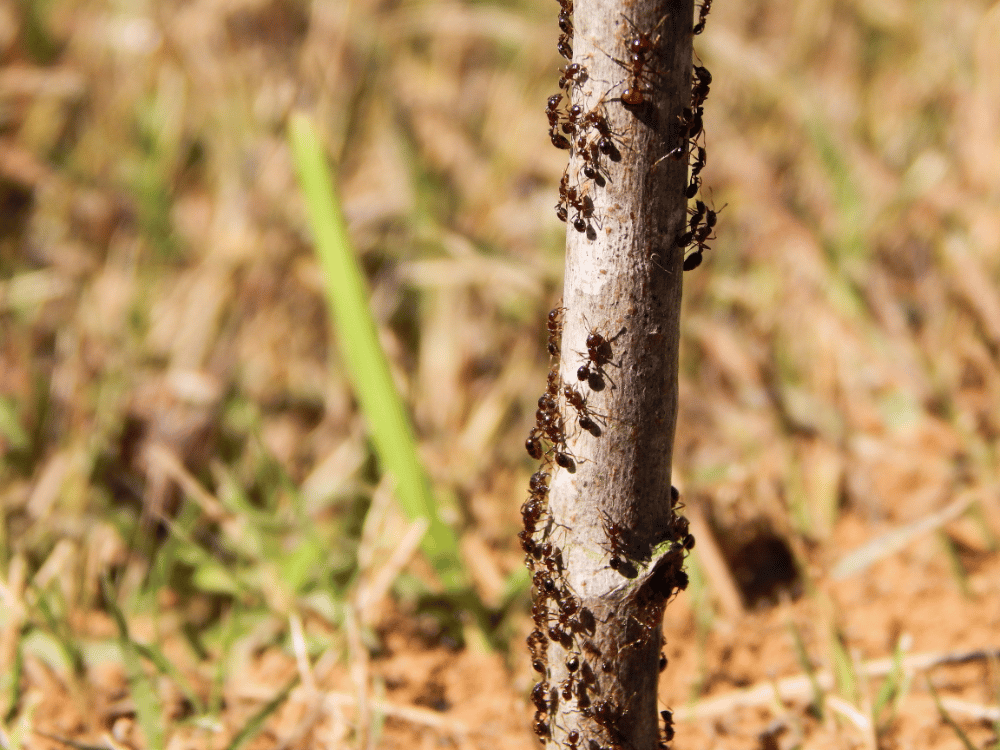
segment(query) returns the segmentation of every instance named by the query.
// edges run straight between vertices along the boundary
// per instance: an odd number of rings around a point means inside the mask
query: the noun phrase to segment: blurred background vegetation
[[[432,746],[444,734],[454,743],[528,743],[527,591],[515,536],[531,463],[522,447],[547,370],[544,317],[561,295],[563,226],[553,211],[566,154],[549,145],[543,104],[557,86],[556,3],[521,0],[0,0],[0,747],[58,747],[35,730],[110,747]],[[675,480],[701,527],[691,588],[670,631],[673,702],[818,666],[838,670],[837,693],[872,718],[868,727],[795,724],[788,737],[886,743],[958,748],[961,732],[939,733],[939,712],[916,703],[926,724],[906,725],[866,696],[853,658],[898,655],[906,633],[930,649],[996,645],[1000,309],[1000,4],[872,0],[717,1],[696,50],[714,78],[705,114],[709,163],[702,176],[720,213],[719,236],[701,268],[686,275]],[[349,234],[371,290],[370,306],[442,517],[456,533],[475,606],[447,596],[419,548],[425,529],[398,510],[344,367],[287,140],[288,115],[296,108],[314,117],[333,162]],[[951,681],[962,696],[996,706],[996,665]],[[775,638],[785,645],[749,668],[728,660],[744,640]],[[989,713],[966,727],[980,747],[994,737]],[[848,552],[890,530],[903,531],[865,557]],[[862,624],[851,617],[872,603],[883,607]],[[931,613],[953,612],[947,636]],[[748,728],[746,747],[773,747]]]

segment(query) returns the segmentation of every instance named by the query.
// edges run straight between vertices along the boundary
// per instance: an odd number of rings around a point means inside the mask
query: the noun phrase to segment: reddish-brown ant
[[[609,561],[609,565],[613,570],[618,570],[624,565],[627,555],[627,551],[625,543],[623,539],[624,529],[622,525],[615,521],[608,515],[606,511],[601,510],[602,522],[602,527],[608,540],[608,550],[611,556]]]
[[[574,729],[567,733],[566,738],[565,747],[569,750],[578,750],[578,744],[580,739],[580,735],[579,731]]]
[[[646,103],[646,96],[651,88],[647,75],[653,71],[646,71],[648,61],[647,56],[653,49],[655,45],[653,35],[666,18],[664,15],[651,32],[647,33],[639,32],[631,20],[623,16],[632,27],[635,33],[628,43],[630,57],[627,65],[618,61],[629,73],[628,85],[620,97],[623,104],[627,106],[640,106]]]

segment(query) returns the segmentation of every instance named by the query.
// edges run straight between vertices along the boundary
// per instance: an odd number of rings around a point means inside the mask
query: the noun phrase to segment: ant
[[[605,510],[601,510],[602,522],[602,527],[608,540],[610,556],[609,565],[614,570],[619,571],[625,564],[625,560],[628,556],[625,542],[622,537],[625,531],[622,525],[612,519]]]
[[[574,229],[581,233],[586,231],[588,225],[588,221],[594,218],[594,205],[592,199],[586,195],[579,195],[577,187],[567,187],[566,191],[566,198],[569,205],[576,210],[577,213],[572,222]]]
[[[702,105],[707,99],[712,79],[711,73],[704,66],[694,65],[693,72],[695,80],[692,89],[692,107],[697,107]]]
[[[671,710],[664,710],[659,711],[664,723],[664,736],[666,742],[670,742],[674,737],[675,733],[673,725],[673,715]]]
[[[518,536],[522,550],[528,555],[533,556],[537,549],[537,546],[532,538],[533,532],[527,530],[523,530],[518,533]]]
[[[547,694],[550,688],[548,681],[543,680],[535,685],[532,691],[531,698],[538,711],[548,714],[549,708]]]
[[[601,390],[593,387],[598,376],[605,375],[603,367],[608,364],[614,365],[611,344],[622,332],[611,338],[607,338],[595,330],[591,329],[586,340],[587,350],[586,356],[581,352],[576,353],[586,357],[584,363],[577,371],[577,378],[581,381],[587,380],[593,390]]]
[[[571,146],[570,141],[562,134],[558,132],[557,127],[559,123],[559,116],[558,107],[563,98],[563,94],[556,94],[549,97],[545,111],[549,122],[550,130],[550,140],[556,148],[563,149],[569,149]]]
[[[540,432],[537,427],[532,429],[525,443],[526,449],[530,457],[536,460],[542,459],[543,453],[543,446],[538,436]]]
[[[548,643],[543,632],[537,629],[530,633],[526,640],[527,645],[533,657],[538,657],[539,654],[544,655],[547,653]]]
[[[600,154],[598,142],[589,143],[585,134],[581,134],[578,138],[577,143],[577,151],[583,160],[584,164],[582,171],[585,177],[596,181],[600,187],[605,184],[605,179],[601,173],[599,164],[600,158]],[[601,138],[600,141],[604,141],[607,139]]]
[[[563,9],[559,14],[558,21],[560,30],[567,35],[573,35],[573,26],[570,14]]]
[[[595,437],[601,437],[601,428],[594,422],[593,417],[603,418],[603,416],[591,411],[587,406],[586,400],[581,393],[567,384],[564,387],[564,396],[567,402],[577,410],[579,416],[578,420],[581,428],[588,431]]]
[[[522,515],[524,530],[530,533],[535,533],[537,524],[544,512],[544,507],[542,502],[532,496],[522,505]]]
[[[571,39],[569,35],[565,33],[560,35],[557,45],[557,49],[561,56],[568,60],[572,60],[573,54],[571,43]]]
[[[580,734],[578,730],[575,729],[567,732],[565,746],[569,750],[578,750],[578,745],[580,738]]]
[[[544,714],[540,711],[536,711],[535,717],[535,721],[532,728],[535,734],[540,738],[544,738],[550,736],[550,728],[548,723],[544,721]]]
[[[639,32],[631,20],[623,16],[636,33],[627,44],[630,52],[629,64],[625,65],[618,61],[629,73],[628,87],[624,90],[620,98],[624,105],[636,107],[646,103],[646,94],[650,92],[651,87],[648,80],[643,80],[647,63],[647,56],[653,49],[658,36],[654,42],[652,36],[667,17],[663,16],[650,33]]]
[[[555,397],[558,393],[561,382],[559,375],[559,366],[557,361],[550,369],[548,375],[546,393],[547,393]]]
[[[701,172],[707,164],[707,153],[704,147],[699,146],[696,151],[694,160],[691,166],[691,176],[693,180],[699,176]]]
[[[689,108],[684,108],[679,118],[686,138],[694,143],[703,132],[703,121],[704,107],[700,105]]]
[[[539,471],[532,475],[529,481],[529,488],[531,491],[532,495],[543,496],[548,493],[548,482],[549,474]]]
[[[587,77],[586,68],[579,63],[569,63],[561,69],[561,76],[558,84],[560,89],[564,89],[568,88],[570,84],[581,85]]]
[[[699,9],[699,19],[697,24],[693,28],[693,35],[699,35],[704,31],[706,20],[709,14],[713,0],[703,0],[702,4]]]
[[[666,668],[668,664],[668,659],[665,652],[661,651],[659,659],[659,663],[658,668],[661,674]]]
[[[562,325],[561,313],[566,309],[563,307],[557,307],[549,312],[547,324],[548,336],[547,349],[551,356],[558,356],[561,339]]]

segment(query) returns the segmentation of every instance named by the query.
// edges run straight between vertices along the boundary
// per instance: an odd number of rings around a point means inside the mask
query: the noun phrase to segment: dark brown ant
[[[547,669],[545,662],[541,659],[534,659],[532,662],[532,668],[537,672],[544,675]]]
[[[707,164],[707,153],[704,147],[699,146],[696,151],[696,155],[691,166],[691,175],[692,179],[699,176],[701,172]]]
[[[559,375],[558,363],[555,363],[548,373],[546,392],[554,396],[558,394],[561,383]]]
[[[561,315],[565,308],[561,307],[557,307],[549,312],[547,324],[548,336],[547,349],[551,356],[558,356],[561,342],[561,334],[563,325]]]
[[[548,99],[545,111],[549,122],[550,135],[550,139],[554,146],[560,149],[569,149],[571,146],[570,141],[562,134],[558,132],[559,116],[558,107],[563,98],[563,94],[555,94]]]
[[[578,232],[582,232],[586,231],[588,225],[588,221],[594,218],[594,205],[592,199],[586,195],[580,195],[577,187],[568,187],[566,191],[567,200],[569,205],[576,210],[577,214],[572,223],[574,227]]]
[[[685,191],[685,197],[688,199],[693,199],[697,194],[701,185],[701,180],[700,176],[694,176],[688,185]]]
[[[567,453],[557,451],[555,454],[555,461],[557,465],[571,472],[575,471],[575,463],[574,458]]]
[[[618,571],[624,566],[625,562],[624,558],[628,557],[625,543],[622,537],[625,531],[624,527],[609,516],[606,511],[601,510],[602,522],[602,527],[608,540],[610,556],[609,565],[614,570]]]
[[[523,529],[518,535],[521,547],[526,555],[532,555],[536,548],[536,545],[532,537],[534,533]]]
[[[522,515],[524,530],[532,533],[536,530],[536,526],[544,511],[544,507],[542,503],[533,496],[522,505]]]
[[[536,460],[540,460],[543,455],[543,448],[541,442],[538,437],[538,429],[534,427],[526,440],[525,445],[527,451],[530,457]]]
[[[703,132],[703,121],[704,109],[701,105],[691,108],[685,108],[679,117],[685,137],[690,141],[695,142]]]
[[[695,546],[695,536],[689,533],[684,537],[682,544],[685,550],[691,551]]]
[[[578,414],[578,421],[581,428],[589,432],[595,437],[601,437],[601,430],[592,417],[604,418],[592,411],[588,408],[586,399],[576,390],[569,385],[565,385],[563,392],[567,402],[577,410]]]
[[[706,20],[709,14],[711,8],[712,0],[703,0],[699,10],[699,19],[697,23],[693,28],[693,35],[699,35],[704,31]]]
[[[560,30],[567,35],[573,35],[573,26],[571,17],[569,13],[563,11],[559,13],[558,21]]]
[[[565,33],[560,35],[557,45],[557,49],[561,56],[568,60],[572,60],[573,54],[571,43],[571,39],[569,35]]]
[[[659,664],[658,668],[661,673],[665,670],[668,664],[668,659],[665,653],[661,651],[659,659]]]
[[[565,121],[562,124],[562,131],[568,135],[575,135],[578,131],[578,126],[583,110],[581,105],[577,104],[570,107],[567,113]]]
[[[689,207],[688,211],[691,215],[691,218],[689,222],[689,227],[692,233],[696,231],[706,214],[707,208],[706,204],[702,200],[697,200],[693,208]]]
[[[547,694],[550,687],[548,682],[543,680],[535,685],[532,691],[531,698],[538,711],[547,713],[549,709],[548,698]]]
[[[697,107],[703,104],[707,100],[712,80],[712,76],[706,67],[695,65],[693,71],[695,80],[692,89],[692,107]]]
[[[578,63],[569,63],[561,69],[561,76],[558,84],[560,89],[567,89],[571,83],[580,86],[587,77],[586,68]]]
[[[548,491],[548,484],[549,474],[539,471],[532,475],[529,481],[529,488],[533,495],[545,495]]]
[[[549,724],[545,721],[543,712],[539,711],[535,715],[535,720],[533,724],[533,731],[538,737],[543,738],[550,736],[550,729]]]
[[[547,653],[548,643],[544,633],[540,630],[536,629],[530,633],[526,640],[527,645],[533,657],[543,656]]]
[[[578,750],[578,744],[580,739],[580,735],[579,731],[574,729],[567,733],[566,738],[565,747],[569,750]]]
[[[673,725],[673,715],[671,710],[661,710],[660,714],[663,720],[664,726],[664,734],[665,742],[669,742],[673,740],[675,733]]]

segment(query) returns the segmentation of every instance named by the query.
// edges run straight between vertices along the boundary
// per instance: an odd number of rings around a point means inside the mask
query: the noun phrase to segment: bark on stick
[[[554,577],[581,604],[581,611],[568,618],[558,592],[545,601],[548,623],[559,625],[548,646],[547,734],[539,732],[550,746],[654,749],[660,740],[657,696],[663,608],[673,592],[687,584],[682,568],[688,524],[677,514],[671,487],[671,459],[677,408],[677,370],[683,251],[675,241],[686,229],[688,159],[663,158],[688,140],[680,117],[691,100],[692,6],[691,0],[619,2],[608,0],[576,0],[573,12],[573,60],[587,71],[582,83],[572,86],[572,103],[581,105],[580,116],[596,111],[606,119],[614,149],[609,155],[594,149],[599,134],[592,128],[577,128],[563,189],[575,190],[568,205],[567,254],[562,320],[559,406],[567,438],[563,450],[574,466],[554,469],[548,497],[548,537],[561,548],[562,567]],[[585,414],[598,429],[582,429],[575,400],[586,399]],[[588,161],[599,168],[596,180],[584,176]]]

